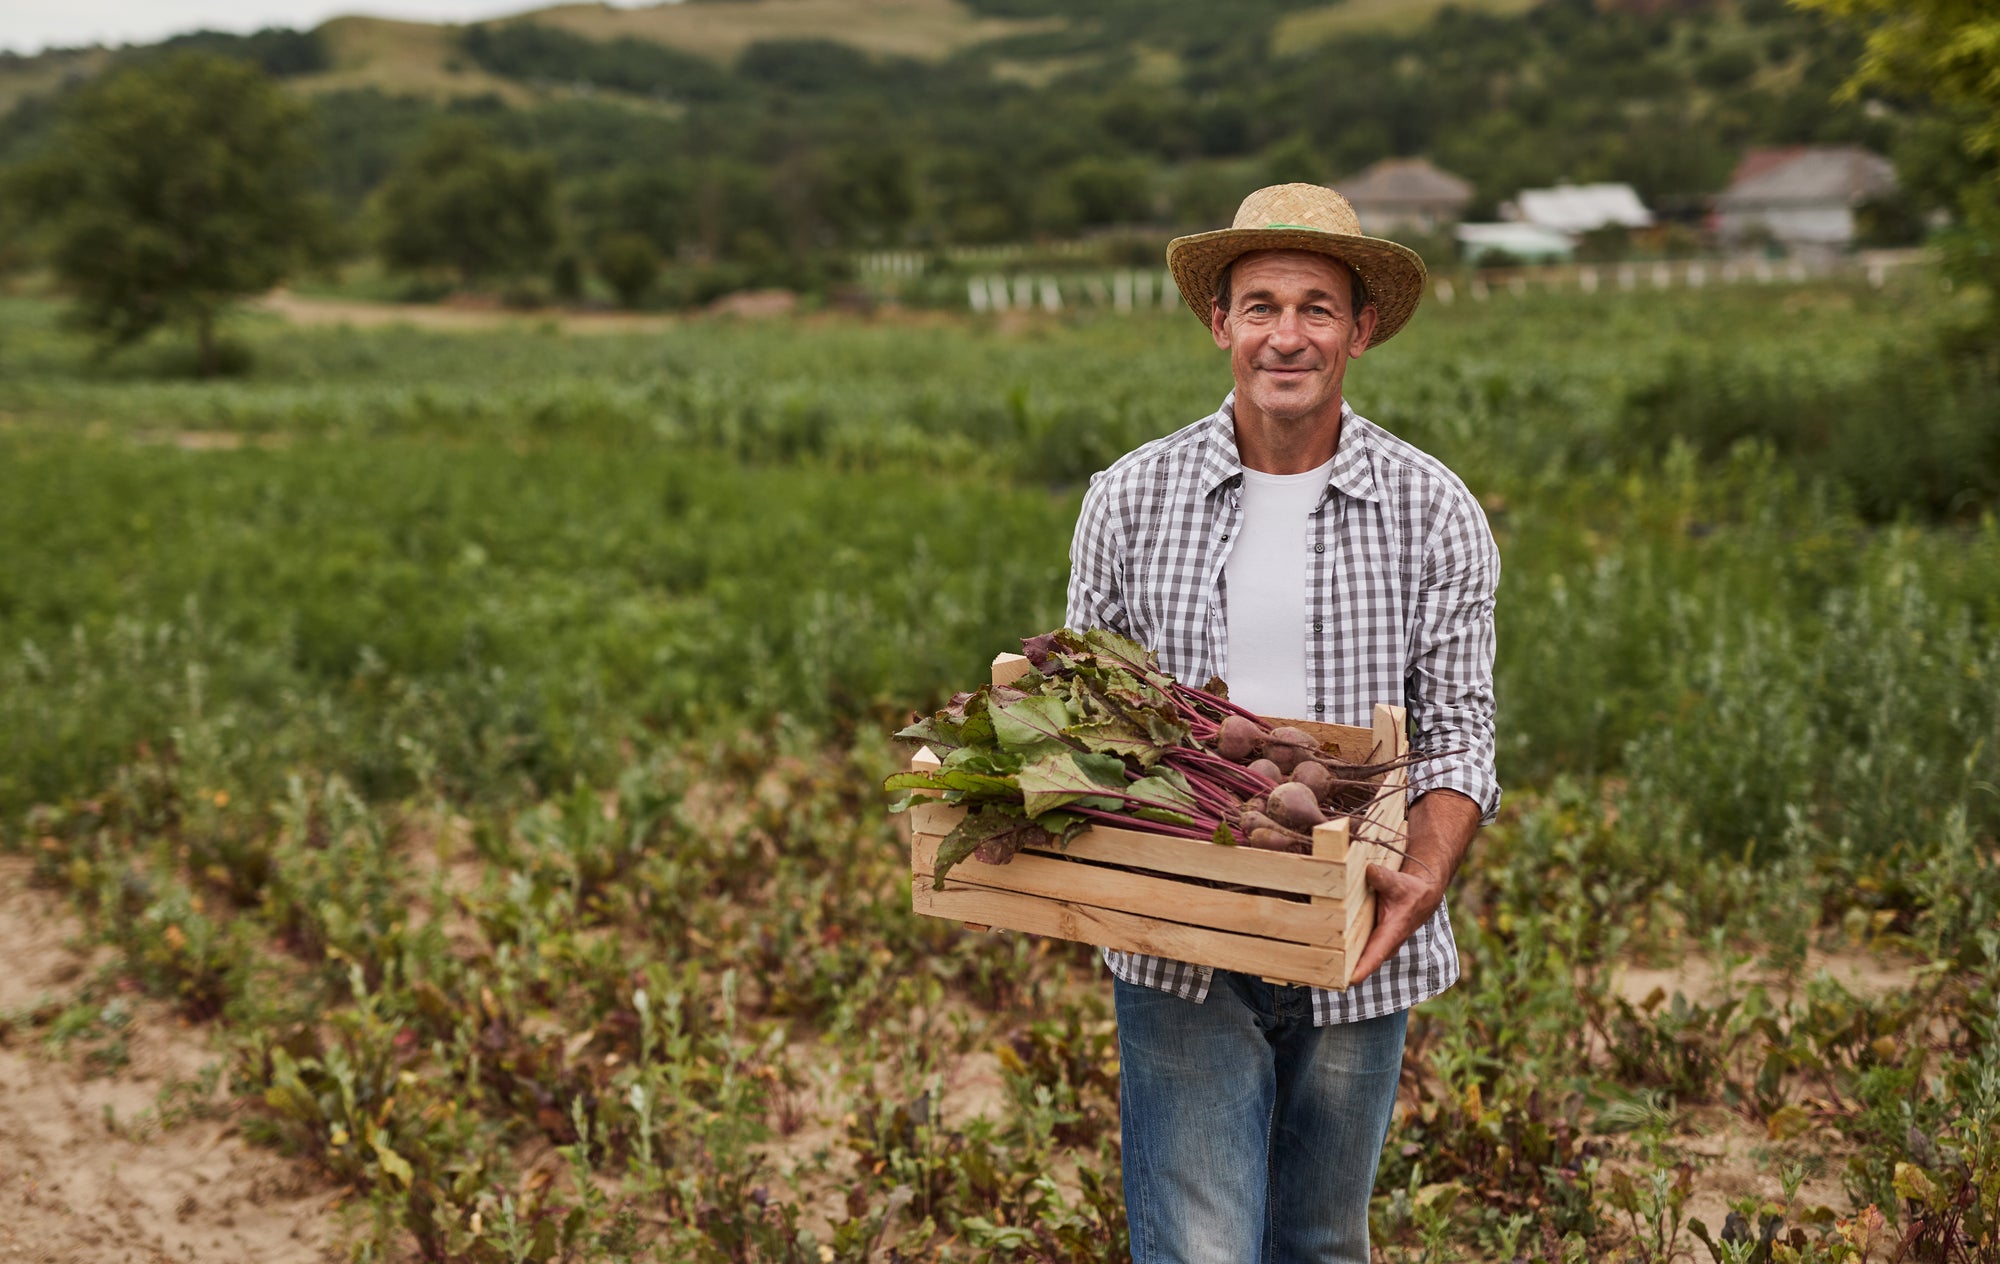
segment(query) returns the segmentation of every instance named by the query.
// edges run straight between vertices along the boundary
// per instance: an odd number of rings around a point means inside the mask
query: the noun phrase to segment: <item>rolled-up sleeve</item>
[[[1448,788],[1466,795],[1480,807],[1483,824],[1494,821],[1501,797],[1495,766],[1493,667],[1496,647],[1494,615],[1500,559],[1484,514],[1468,492],[1445,499],[1429,533],[1415,617],[1406,692],[1410,706],[1413,750],[1439,755],[1411,768],[1413,794]]]
[[[1112,506],[1112,483],[1101,473],[1094,476],[1084,498],[1070,549],[1071,570],[1067,594],[1066,626],[1077,630],[1101,628],[1130,635],[1120,562],[1119,523]]]

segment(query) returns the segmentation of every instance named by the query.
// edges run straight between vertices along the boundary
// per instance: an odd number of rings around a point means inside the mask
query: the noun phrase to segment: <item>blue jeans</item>
[[[1368,1264],[1368,1206],[1397,1091],[1408,1014],[1314,1028],[1308,988],[1268,984],[1252,976],[1217,970],[1205,1002],[1198,1005],[1165,992],[1114,980],[1120,1051],[1124,1189],[1135,1264]]]

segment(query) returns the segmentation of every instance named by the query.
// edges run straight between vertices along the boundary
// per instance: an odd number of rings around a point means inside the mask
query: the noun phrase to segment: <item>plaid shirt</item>
[[[1499,557],[1478,502],[1449,468],[1343,407],[1340,441],[1326,489],[1306,526],[1310,548],[1306,641],[1309,720],[1367,727],[1376,701],[1406,700],[1415,751],[1464,751],[1411,768],[1412,796],[1447,787],[1470,796],[1490,823],[1500,801],[1493,761],[1494,603]],[[1092,479],[1072,542],[1068,626],[1111,628],[1148,646],[1174,677],[1197,682],[1229,674],[1224,563],[1241,518],[1241,466],[1235,440],[1232,393],[1216,413],[1176,433],[1141,446]],[[1366,981],[1345,991],[1312,990],[1315,1025],[1361,1020],[1403,1010],[1446,989],[1459,977],[1458,954],[1445,905]],[[1106,949],[1106,963],[1119,978],[1200,1002],[1207,996],[1212,968]]]

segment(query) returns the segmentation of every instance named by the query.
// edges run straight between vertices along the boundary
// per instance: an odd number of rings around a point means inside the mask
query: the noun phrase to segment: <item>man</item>
[[[1232,228],[1174,240],[1167,256],[1182,294],[1229,356],[1235,388],[1211,417],[1132,452],[1092,480],[1073,539],[1068,624],[1111,628],[1148,646],[1179,679],[1226,679],[1233,699],[1259,713],[1366,726],[1377,701],[1408,705],[1414,750],[1439,753],[1413,769],[1407,860],[1399,873],[1371,866],[1366,879],[1378,898],[1377,924],[1354,967],[1355,985],[1341,992],[1271,984],[1254,976],[1108,950],[1119,1022],[1125,1186],[1134,1260],[1229,1264],[1368,1260],[1367,1209],[1395,1098],[1408,1008],[1454,983],[1459,967],[1443,894],[1479,825],[1492,819],[1500,795],[1493,771],[1493,603],[1499,560],[1479,504],[1445,466],[1355,414],[1342,397],[1347,364],[1403,327],[1426,283],[1422,260],[1406,247],[1362,235],[1349,204],[1328,188],[1293,184],[1259,190],[1243,202]]]

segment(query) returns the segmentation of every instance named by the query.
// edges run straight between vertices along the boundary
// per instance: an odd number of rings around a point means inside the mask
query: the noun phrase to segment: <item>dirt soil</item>
[[[409,304],[301,296],[280,289],[251,304],[254,309],[270,313],[297,325],[369,328],[398,325],[437,330],[478,331],[510,327],[533,327],[553,325],[566,333],[632,333],[662,330],[682,321],[671,315],[621,312],[527,311],[475,303]]]
[[[0,858],[0,1051],[0,1264],[22,1261],[102,1262],[256,1261],[260,1264],[311,1264],[343,1258],[346,1232],[336,1211],[344,1193],[309,1166],[245,1142],[227,1097],[226,1070],[205,1032],[157,1002],[117,993],[130,1020],[58,1050],[48,1043],[49,1017],[78,1003],[92,986],[103,993],[108,949],[92,948],[81,926],[51,893],[31,888],[27,858]],[[1800,1201],[1844,1207],[1835,1136],[1814,1136],[1776,1147],[1755,1122],[1719,1108],[1702,1111],[1680,1143],[1697,1170],[1689,1212],[1716,1228],[1736,1197],[1777,1198],[1780,1157],[1827,1147],[1819,1162],[1810,1162]],[[1005,1112],[1004,1086],[992,1054],[982,1051],[951,1066],[940,1113],[955,1122]],[[1671,970],[1628,965],[1618,981],[1621,992],[1638,1002],[1655,988],[1709,1001],[1721,983],[1703,955],[1695,952]],[[1814,956],[1803,975],[1825,971],[1860,994],[1876,995],[1911,983],[1909,966],[1857,952]],[[808,1092],[797,1131],[770,1147],[775,1169],[782,1172],[817,1149],[838,1149],[840,1126],[828,1104]],[[824,1219],[836,1211],[831,1191],[808,1215]],[[121,1036],[123,1058],[90,1057]],[[1735,982],[1775,984],[1752,968]]]
[[[332,1204],[340,1194],[308,1167],[243,1141],[224,1101],[227,1077],[203,1033],[162,1006],[132,997],[128,1021],[111,1034],[123,1037],[124,1063],[103,1074],[77,1048],[50,1050],[43,1029],[25,1021],[0,1025],[0,1264],[24,1261],[154,1264],[166,1261],[255,1261],[259,1264],[306,1264],[337,1259]],[[102,957],[86,948],[81,927],[50,894],[28,887],[30,863],[19,856],[0,861],[0,1017],[66,1009],[97,975]],[[202,1095],[205,1072],[217,1087]]]

